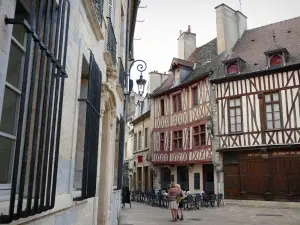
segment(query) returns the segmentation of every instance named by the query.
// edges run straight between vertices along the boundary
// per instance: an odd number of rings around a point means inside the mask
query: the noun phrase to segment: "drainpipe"
[[[209,93],[210,99],[210,109],[211,123],[211,127],[212,143],[215,138],[214,137],[214,124],[213,117],[214,119],[212,106],[213,104],[213,94],[214,88],[213,88],[211,83],[209,81],[210,95]],[[217,171],[216,168],[217,165],[215,161],[215,150],[213,148],[213,143],[212,145],[212,160],[214,168],[217,174],[217,193],[220,193],[220,172]],[[211,76],[213,73],[213,71],[211,71],[210,74]]]

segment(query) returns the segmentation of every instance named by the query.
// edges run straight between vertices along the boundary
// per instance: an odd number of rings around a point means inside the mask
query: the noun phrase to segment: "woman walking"
[[[177,189],[174,183],[171,183],[171,187],[168,192],[169,205],[171,210],[173,221],[173,222],[177,221],[177,214],[178,206],[177,199],[178,191],[178,187]]]

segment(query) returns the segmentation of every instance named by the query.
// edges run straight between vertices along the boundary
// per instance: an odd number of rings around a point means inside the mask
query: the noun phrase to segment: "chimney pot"
[[[191,32],[191,28],[189,24],[188,26],[188,30],[186,31],[190,33]]]

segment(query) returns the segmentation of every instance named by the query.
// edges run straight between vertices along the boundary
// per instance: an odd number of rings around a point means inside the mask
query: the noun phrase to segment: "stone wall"
[[[103,53],[105,50],[105,40],[97,40],[81,0],[70,0],[71,8],[66,69],[68,77],[65,81],[64,100],[62,115],[60,151],[59,156],[57,181],[56,202],[55,206],[52,210],[33,216],[13,221],[11,224],[53,225],[80,224],[88,225],[97,223],[98,199],[99,195],[111,194],[112,190],[106,193],[99,189],[100,175],[100,170],[98,172],[96,197],[74,203],[73,198],[80,194],[73,190],[76,147],[78,119],[79,113],[79,104],[78,99],[80,95],[81,70],[82,58],[89,59],[90,50],[94,53],[95,59],[102,73],[102,82],[109,87],[110,94],[114,100],[116,116],[119,117],[123,112],[123,99],[117,91],[116,80],[109,81],[107,78],[107,65]],[[16,0],[0,1],[0,106],[0,120],[1,118],[1,113],[8,60],[12,30],[12,25],[5,25],[4,20],[5,15],[13,19],[16,4]],[[0,213],[7,214],[9,194],[5,193],[0,189]],[[116,15],[121,15],[121,5],[123,5],[126,19],[127,5],[127,0],[115,0],[116,11]],[[115,17],[115,32],[117,43],[120,43],[121,28],[119,25],[120,16]],[[98,168],[100,168],[101,144],[101,139],[102,135],[108,135],[104,132],[101,132],[102,126],[102,118],[100,124],[99,140],[98,159]],[[115,220],[110,219],[111,215],[111,209],[104,209],[108,211],[107,220],[97,224],[106,224]],[[117,57],[123,55],[121,47],[117,46]],[[113,170],[108,169],[105,175],[113,177]],[[108,15],[106,7],[104,10],[104,18]],[[115,163],[113,155],[111,159],[111,164]],[[104,25],[102,32],[106,32]],[[108,201],[112,201],[109,195]],[[113,146],[111,150],[115,150]]]

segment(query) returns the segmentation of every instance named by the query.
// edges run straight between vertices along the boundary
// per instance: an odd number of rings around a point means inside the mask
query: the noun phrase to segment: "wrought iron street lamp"
[[[140,75],[140,78],[136,80],[136,82],[138,86],[138,93],[141,95],[143,95],[146,83],[146,80],[142,77],[144,76]]]
[[[139,79],[136,80],[136,82],[138,86],[138,93],[141,95],[143,95],[145,89],[146,81],[143,77],[143,72],[147,69],[147,65],[145,61],[141,60],[134,60],[130,66],[129,71],[129,76],[131,76],[131,70],[134,64],[135,65],[137,63],[136,69],[140,72],[140,76]],[[133,82],[131,79],[130,82],[129,92],[131,92],[133,84]]]

